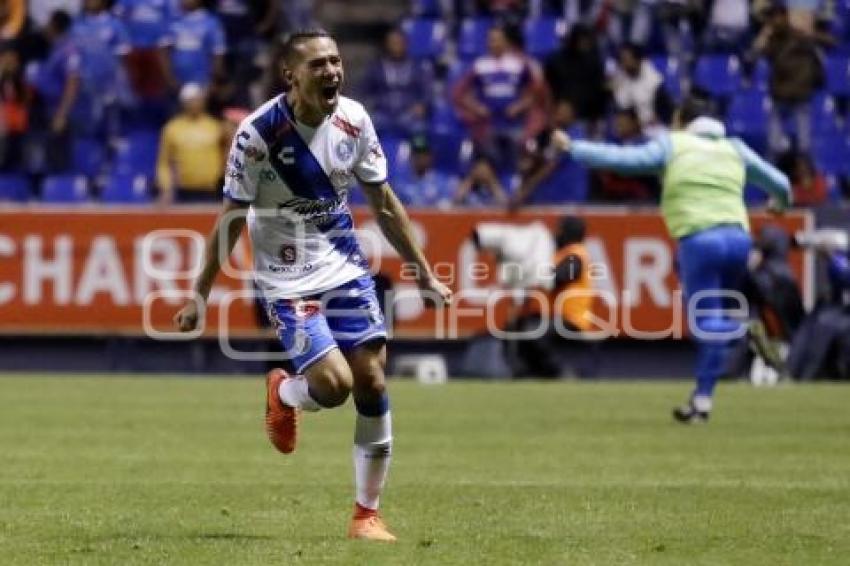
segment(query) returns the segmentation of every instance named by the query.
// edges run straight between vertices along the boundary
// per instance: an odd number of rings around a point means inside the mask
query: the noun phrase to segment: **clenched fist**
[[[197,329],[201,316],[201,300],[194,298],[187,301],[181,309],[177,312],[173,318],[174,323],[181,332],[189,332]]]

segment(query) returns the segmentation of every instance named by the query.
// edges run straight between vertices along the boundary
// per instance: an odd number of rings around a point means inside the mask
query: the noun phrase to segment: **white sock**
[[[378,508],[380,495],[385,483],[391,461],[392,441],[391,412],[387,411],[382,417],[369,417],[357,413],[353,454],[355,473],[356,502],[363,507],[374,510]]]
[[[692,399],[692,403],[694,407],[697,411],[704,412],[710,412],[712,409],[712,398],[708,396],[700,395],[695,395]]]
[[[321,407],[310,395],[307,380],[302,376],[294,376],[291,378],[286,378],[280,383],[279,390],[279,396],[282,402],[288,406],[312,412],[318,411]]]

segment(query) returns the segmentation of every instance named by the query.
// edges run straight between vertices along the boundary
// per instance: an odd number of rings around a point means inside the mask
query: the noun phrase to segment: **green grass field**
[[[297,453],[285,458],[269,448],[262,429],[263,385],[259,379],[169,379],[142,377],[87,378],[30,375],[0,377],[0,564],[521,564],[848,564],[850,560],[850,386],[788,386],[759,390],[743,385],[722,386],[713,423],[693,429],[674,424],[667,413],[687,393],[686,383],[461,383],[432,387],[397,381],[392,388],[396,443],[394,465],[382,506],[401,542],[391,546],[343,539],[352,497],[351,462],[352,406],[305,417]]]

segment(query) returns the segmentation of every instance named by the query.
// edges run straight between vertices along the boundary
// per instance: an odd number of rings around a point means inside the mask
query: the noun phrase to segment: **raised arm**
[[[738,139],[732,139],[731,141],[742,158],[745,164],[747,180],[770,194],[784,209],[792,204],[792,194],[789,180],[784,173],[758,155],[743,142]]]
[[[663,136],[637,146],[625,146],[576,140],[571,140],[564,132],[556,132],[553,136],[553,142],[559,149],[569,152],[576,161],[591,168],[608,169],[624,174],[643,175],[650,173],[660,173],[666,165],[671,152],[669,137]]]

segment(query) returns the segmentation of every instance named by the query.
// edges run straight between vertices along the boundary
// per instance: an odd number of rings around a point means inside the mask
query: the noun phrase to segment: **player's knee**
[[[352,379],[350,371],[346,371],[341,369],[325,371],[318,379],[315,379],[315,386],[311,386],[311,391],[315,396],[317,401],[322,407],[331,408],[339,406],[345,403],[352,389]]]

